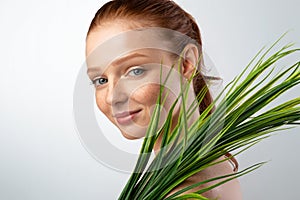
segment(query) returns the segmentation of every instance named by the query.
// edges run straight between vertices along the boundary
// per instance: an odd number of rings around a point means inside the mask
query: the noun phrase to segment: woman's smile
[[[120,112],[112,116],[116,119],[116,120],[118,124],[123,125],[131,124],[132,123],[134,118],[143,110],[141,109],[136,110],[130,111]]]

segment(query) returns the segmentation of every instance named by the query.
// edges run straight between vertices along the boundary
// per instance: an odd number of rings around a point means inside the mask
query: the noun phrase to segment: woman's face
[[[168,52],[157,48],[148,48],[149,41],[146,41],[144,35],[139,31],[131,33],[126,32],[128,28],[120,23],[114,22],[99,27],[91,32],[88,36],[86,44],[86,51],[88,71],[88,75],[94,84],[95,88],[96,102],[98,107],[106,116],[111,122],[117,126],[125,137],[131,139],[143,137],[150,121],[152,111],[153,111],[160,89],[160,75],[162,69],[162,80],[166,76],[175,60]],[[163,111],[161,115],[161,123],[166,115],[180,90],[180,77],[175,69],[173,71],[166,85],[167,90],[163,93],[163,97],[166,97],[166,102],[163,106]],[[178,116],[178,108],[176,108],[173,117],[174,121]],[[150,41],[152,45],[156,41]]]

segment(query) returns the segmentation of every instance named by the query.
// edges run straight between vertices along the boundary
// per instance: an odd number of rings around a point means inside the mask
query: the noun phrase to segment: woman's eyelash
[[[96,82],[98,78],[97,78],[90,80],[90,85],[94,85]]]
[[[97,78],[93,80],[92,79],[91,84],[92,84],[96,86],[98,85],[96,84],[102,85],[108,82],[109,81],[105,78]],[[101,83],[98,82],[101,80]]]
[[[130,70],[129,70],[127,74],[133,76],[137,76],[142,75],[145,71],[145,69],[141,68],[134,68]]]

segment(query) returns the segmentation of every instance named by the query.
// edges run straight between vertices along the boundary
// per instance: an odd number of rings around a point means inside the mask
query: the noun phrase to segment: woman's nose
[[[118,82],[109,84],[109,86],[107,90],[106,97],[106,103],[112,105],[120,104],[125,103],[126,103],[128,99],[128,95],[126,93],[126,87],[125,89],[124,84],[121,84],[120,81]]]

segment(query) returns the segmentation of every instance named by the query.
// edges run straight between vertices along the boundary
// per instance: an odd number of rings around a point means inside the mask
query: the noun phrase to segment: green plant
[[[294,54],[300,50],[289,45],[283,47],[278,51],[267,57],[270,52],[281,38],[265,51],[261,50],[251,61],[244,71],[231,82],[225,88],[212,104],[208,107],[192,125],[188,127],[187,122],[192,113],[197,110],[198,103],[194,102],[190,108],[186,109],[187,87],[183,87],[178,98],[174,103],[162,127],[158,126],[160,116],[161,106],[165,101],[162,97],[163,85],[151,119],[135,169],[118,199],[124,200],[131,199],[185,199],[189,198],[198,199],[208,199],[200,195],[204,192],[233,179],[248,173],[262,166],[264,162],[256,164],[241,171],[194,184],[167,196],[173,189],[189,177],[208,167],[228,159],[216,162],[215,160],[228,152],[236,151],[235,156],[269,136],[272,132],[288,128],[287,126],[299,125],[300,115],[300,97],[292,99],[264,111],[267,105],[275,99],[290,89],[296,87],[300,82],[300,60],[290,66],[275,74],[276,63],[289,55]],[[181,103],[179,120],[175,128],[171,130],[171,117],[176,103]],[[161,149],[148,167],[149,158],[157,139],[162,133]],[[221,182],[189,194],[182,194],[185,192],[202,184],[222,178]],[[204,87],[198,96],[203,98],[208,89]],[[218,107],[214,105],[219,101]],[[209,114],[214,109],[213,113]]]

